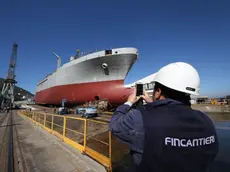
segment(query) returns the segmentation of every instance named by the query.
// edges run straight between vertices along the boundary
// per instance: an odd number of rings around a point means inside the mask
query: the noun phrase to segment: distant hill
[[[26,90],[22,88],[15,86],[15,91],[14,89],[15,93],[14,92],[15,96],[15,101],[20,101],[25,100],[29,98],[33,98],[34,96],[33,94]],[[0,78],[0,90],[1,92],[4,83],[4,79],[2,78]]]

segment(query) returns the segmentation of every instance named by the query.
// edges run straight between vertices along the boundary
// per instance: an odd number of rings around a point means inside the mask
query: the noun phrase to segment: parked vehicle
[[[58,114],[60,115],[69,114],[69,109],[68,109],[64,107],[60,107],[58,110]]]
[[[81,114],[81,117],[89,118],[96,117],[98,116],[97,109],[94,107],[90,107],[88,108],[77,108],[76,110],[76,114]]]

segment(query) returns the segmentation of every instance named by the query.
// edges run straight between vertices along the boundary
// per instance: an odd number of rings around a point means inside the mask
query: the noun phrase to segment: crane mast
[[[12,52],[9,65],[8,72],[6,79],[5,78],[1,93],[1,108],[3,109],[8,108],[12,108],[14,105],[14,90],[15,84],[18,82],[14,79],[16,78],[15,71],[17,60],[17,53],[18,45],[15,43],[14,42]]]

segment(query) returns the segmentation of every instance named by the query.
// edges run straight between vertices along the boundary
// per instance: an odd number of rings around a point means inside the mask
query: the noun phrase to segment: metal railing
[[[112,152],[111,133],[108,129],[108,123],[100,121],[87,119],[68,116],[64,116],[45,113],[37,112],[23,111],[19,111],[19,115],[23,115],[30,119],[35,123],[43,128],[49,132],[55,135],[61,139],[68,144],[72,146],[78,150],[83,154],[85,154],[89,156],[106,167],[107,171],[112,171],[112,163],[111,158]]]

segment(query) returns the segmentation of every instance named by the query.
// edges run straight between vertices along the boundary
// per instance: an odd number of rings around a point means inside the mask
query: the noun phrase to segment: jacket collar
[[[170,99],[166,98],[168,99],[154,101],[151,103],[148,104],[155,107],[159,106],[166,105],[183,105],[183,103],[172,99]]]

